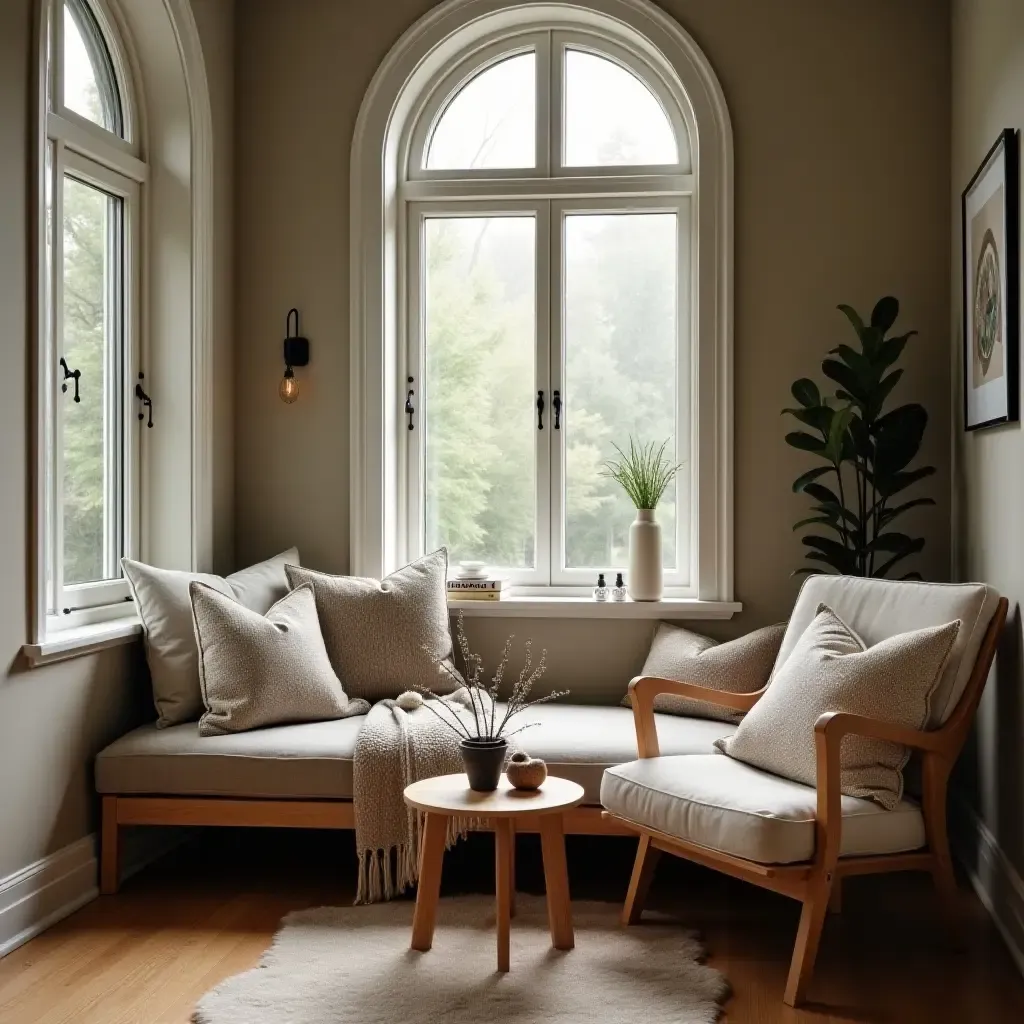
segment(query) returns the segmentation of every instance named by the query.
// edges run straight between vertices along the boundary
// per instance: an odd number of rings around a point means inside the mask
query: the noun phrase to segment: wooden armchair
[[[954,708],[942,725],[929,731],[917,731],[861,716],[841,713],[823,714],[815,724],[817,771],[816,791],[804,786],[810,801],[808,821],[791,823],[814,828],[812,857],[795,863],[766,862],[698,842],[686,824],[670,833],[637,821],[622,813],[623,801],[608,800],[602,787],[602,803],[613,808],[606,816],[639,833],[639,845],[622,917],[624,925],[638,923],[659,855],[668,852],[797,899],[803,907],[784,996],[785,1003],[795,1006],[803,1002],[810,979],[827,910],[839,908],[842,878],[854,875],[906,870],[931,871],[948,920],[952,925],[957,918],[958,896],[947,835],[946,807],[948,778],[966,738],[987,679],[1007,610],[1007,600],[1000,598],[987,624],[978,625],[983,635],[970,675]],[[868,853],[844,845],[844,820],[862,832],[863,821],[885,828],[887,811],[877,808],[862,814],[860,805],[868,802],[841,796],[838,758],[843,738],[851,733],[898,742],[919,753],[922,770],[921,805],[909,804],[907,813],[892,821],[924,820],[916,840],[893,840],[890,847],[900,852],[879,852],[862,838],[848,837]],[[658,694],[674,694],[706,701],[747,712],[765,691],[748,694],[724,693],[688,683],[653,677],[637,677],[629,684],[640,759],[660,758],[653,701]],[[702,754],[662,759],[665,773],[686,769],[696,776],[710,769],[763,774],[729,758],[730,765],[709,763]],[[795,783],[778,780],[778,786],[795,787]]]

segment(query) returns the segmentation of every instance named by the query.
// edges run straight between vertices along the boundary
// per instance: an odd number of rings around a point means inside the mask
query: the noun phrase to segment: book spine
[[[497,601],[501,599],[501,594],[497,591],[449,591],[449,596],[452,600],[463,601]]]
[[[447,588],[449,592],[501,592],[503,581],[497,580],[466,581],[456,580],[447,582]]]

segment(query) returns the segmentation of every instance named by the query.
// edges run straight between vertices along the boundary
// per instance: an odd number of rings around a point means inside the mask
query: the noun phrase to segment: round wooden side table
[[[573,949],[574,942],[563,830],[563,811],[579,804],[585,795],[582,787],[572,781],[549,776],[539,790],[530,792],[514,790],[503,774],[498,789],[490,794],[470,790],[466,774],[454,774],[422,780],[407,787],[404,792],[406,803],[426,813],[420,852],[419,877],[411,944],[413,949],[425,952],[431,949],[436,917],[448,820],[454,816],[489,817],[495,830],[496,880],[497,956],[498,971],[509,971],[510,919],[514,912],[514,849],[515,819],[534,818],[541,837],[549,926],[553,948],[564,950]]]

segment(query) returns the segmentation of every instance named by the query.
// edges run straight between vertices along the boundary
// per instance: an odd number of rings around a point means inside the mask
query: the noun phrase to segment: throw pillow
[[[442,549],[421,558],[381,580],[331,575],[290,565],[285,568],[292,587],[312,583],[328,656],[347,694],[373,701],[396,697],[409,688],[425,687],[445,695],[463,684],[453,662],[446,589],[447,551]]]
[[[764,627],[731,641],[721,643],[687,629],[660,622],[641,674],[671,679],[732,693],[750,693],[761,689],[767,684],[786,629],[785,623]],[[654,710],[658,712],[715,719],[728,722],[738,722],[743,714],[712,703],[669,694],[662,694],[655,697]],[[628,708],[631,704],[628,694],[621,703]]]
[[[306,583],[279,600],[263,616],[210,586],[194,580],[189,586],[203,700],[207,710],[199,721],[199,735],[209,736],[246,731],[264,726],[335,719],[368,712],[366,701],[349,700],[330,664],[320,630],[312,587]]]
[[[268,560],[226,577],[157,568],[126,558],[122,558],[122,566],[131,588],[143,628],[147,661],[150,671],[158,728],[196,720],[203,711],[197,651],[189,590],[191,582],[199,580],[225,596],[232,596],[250,610],[263,614],[290,589],[284,569],[285,563],[298,563],[298,551],[293,548]]]
[[[869,647],[828,607],[820,604],[816,615],[774,677],[768,689],[730,737],[716,741],[716,746],[729,756],[806,785],[816,786],[817,770],[814,723],[825,712],[855,713],[916,729],[923,728],[928,719],[930,698],[961,627],[959,621],[899,634]],[[890,811],[899,803],[903,793],[903,769],[911,753],[903,745],[851,734],[842,742],[840,762],[842,793],[872,799]]]

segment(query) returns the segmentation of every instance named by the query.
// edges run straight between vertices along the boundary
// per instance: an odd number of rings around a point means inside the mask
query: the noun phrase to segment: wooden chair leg
[[[803,1002],[812,975],[831,896],[832,876],[828,873],[811,880],[809,892],[804,902],[783,1001],[794,1008]]]
[[[654,847],[649,836],[645,834],[640,836],[637,852],[626,898],[621,917],[622,925],[631,925],[639,923],[650,887],[662,852]]]
[[[922,805],[929,851],[932,857],[931,874],[939,895],[941,909],[949,940],[956,949],[963,945],[962,909],[961,895],[957,883],[949,845],[946,809],[948,771],[944,771],[944,765],[926,761],[924,765]]]
[[[104,796],[102,799],[101,812],[100,861],[100,892],[104,895],[114,894],[119,890],[120,874],[120,831],[117,819],[117,796]]]

